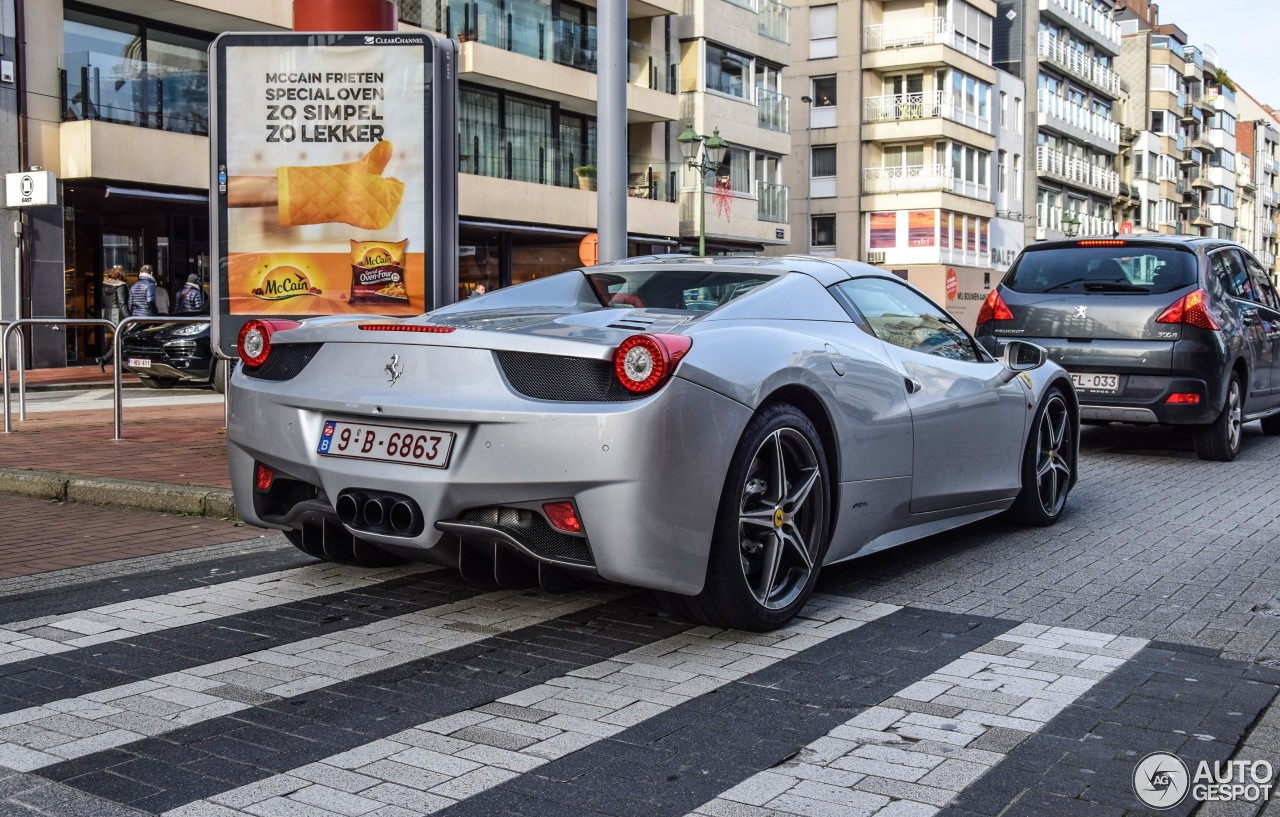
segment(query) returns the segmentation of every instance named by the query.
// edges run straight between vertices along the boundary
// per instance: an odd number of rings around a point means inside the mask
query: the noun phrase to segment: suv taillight
[[[979,311],[976,321],[978,326],[991,321],[1013,320],[1014,316],[999,293],[998,289],[992,289]]]
[[[1180,299],[1165,310],[1156,318],[1156,322],[1161,323],[1182,324],[1206,330],[1216,330],[1220,328],[1207,309],[1207,292],[1202,289],[1197,289]]]

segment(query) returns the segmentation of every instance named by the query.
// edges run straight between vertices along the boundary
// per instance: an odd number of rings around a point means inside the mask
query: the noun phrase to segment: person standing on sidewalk
[[[154,276],[156,281],[155,292],[156,311],[158,315],[167,315],[171,313],[170,302],[171,300],[169,288],[169,281],[166,274],[162,273]]]
[[[138,281],[133,284],[129,291],[128,308],[132,316],[153,317],[158,314],[156,298],[156,283],[152,267],[148,265],[144,265],[140,268]]]
[[[101,290],[100,305],[100,317],[116,325],[125,318],[130,316],[128,286],[122,266],[116,265],[105,273]],[[105,352],[97,360],[100,370],[105,372],[105,363],[111,355]],[[111,341],[105,339],[109,336],[104,331],[105,348],[110,348]]]
[[[182,289],[177,293],[175,305],[175,314],[183,315],[202,314],[206,311],[207,303],[204,293],[200,286],[200,276],[196,273],[191,273]]]

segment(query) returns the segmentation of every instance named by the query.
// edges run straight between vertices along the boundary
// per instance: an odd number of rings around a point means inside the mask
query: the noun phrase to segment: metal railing
[[[12,433],[11,419],[12,405],[9,371],[9,352],[11,336],[17,339],[17,385],[20,423],[26,421],[25,337],[20,330],[27,326],[94,326],[114,330],[112,345],[113,372],[114,440],[123,440],[122,369],[122,339],[130,327],[145,324],[184,324],[208,322],[209,316],[181,317],[177,316],[127,317],[116,325],[105,319],[29,318],[8,322],[0,336],[0,369],[3,373],[3,434]]]
[[[62,54],[60,74],[61,111],[64,121],[102,121],[204,136],[209,132],[207,70],[193,59],[172,64],[143,61],[105,53],[79,52]]]
[[[789,190],[787,185],[773,184],[757,180],[757,197],[758,201],[757,220],[769,222],[784,223],[788,222],[788,206]]]
[[[1118,145],[1120,138],[1120,125],[1114,120],[1058,95],[1051,93],[1046,89],[1039,89],[1038,94],[1039,112],[1049,117],[1053,117],[1102,139]]]
[[[790,8],[783,4],[774,0],[761,0],[759,7],[759,34],[767,38],[784,43],[790,44]]]
[[[1102,65],[1096,57],[1091,57],[1080,51],[1072,48],[1064,41],[1042,30],[1039,34],[1038,49],[1039,55],[1076,77],[1106,92],[1113,98],[1120,96],[1120,78],[1114,71]]]
[[[864,169],[863,184],[864,194],[936,190],[950,190],[954,185],[955,178],[952,165],[939,163],[920,165],[871,167]]]
[[[1101,11],[1093,5],[1092,0],[1046,0],[1042,0],[1042,8],[1047,4],[1050,8],[1056,7],[1080,20],[1095,34],[1111,44],[1119,51],[1121,41],[1120,24],[1112,19],[1109,13]]]
[[[758,126],[762,129],[785,133],[789,131],[790,124],[789,115],[789,97],[761,86],[756,86],[756,96],[758,108]]]
[[[1083,158],[1071,156],[1064,152],[1045,145],[1038,145],[1036,157],[1037,172],[1070,183],[1086,187],[1113,196],[1119,192],[1119,174],[1114,170],[1100,166]]]

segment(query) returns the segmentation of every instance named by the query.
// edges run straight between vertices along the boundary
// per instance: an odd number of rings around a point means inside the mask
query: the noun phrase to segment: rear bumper
[[[1226,379],[1225,349],[1215,348],[1210,334],[1210,342],[1198,337],[1186,337],[1173,343],[1170,351],[1158,365],[1145,369],[1140,365],[1146,355],[1134,354],[1127,359],[1116,352],[1123,350],[1123,342],[1111,342],[1099,355],[1089,355],[1089,344],[1070,342],[1060,338],[1018,338],[1046,347],[1049,357],[1069,372],[1084,373],[1118,374],[1120,379],[1118,392],[1098,392],[1077,388],[1082,419],[1134,423],[1155,423],[1171,425],[1201,425],[1213,422],[1219,415],[1225,399]],[[980,338],[983,346],[996,355],[1003,354],[1003,338],[988,336]],[[1167,402],[1172,394],[1196,394],[1201,399],[1195,404],[1172,404]]]
[[[247,522],[264,527],[298,527],[257,515],[254,500],[254,467],[259,462],[321,490],[321,502],[332,503],[345,491],[397,493],[411,498],[422,511],[424,530],[412,537],[347,529],[353,534],[411,558],[448,563],[455,558],[436,523],[460,520],[470,511],[491,506],[540,508],[540,503],[569,499],[576,504],[597,574],[607,581],[691,595],[701,591],[718,506],[730,460],[751,410],[703,387],[675,377],[654,397],[632,402],[592,404],[518,400],[509,394],[491,393],[492,410],[432,407],[428,391],[400,392],[394,397],[415,399],[402,405],[361,401],[315,409],[315,401],[295,392],[289,383],[262,382],[235,373],[228,433],[230,471],[239,514]],[[447,469],[323,456],[317,453],[324,420],[371,421],[450,431],[457,435]],[[493,356],[478,352],[469,356],[476,381],[483,381]],[[321,505],[318,515],[334,521]]]

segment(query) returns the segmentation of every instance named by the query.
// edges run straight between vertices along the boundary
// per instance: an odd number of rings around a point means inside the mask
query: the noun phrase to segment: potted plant
[[[596,167],[592,165],[582,165],[574,168],[574,173],[577,175],[579,188],[588,191],[594,189],[594,181],[597,174]]]

